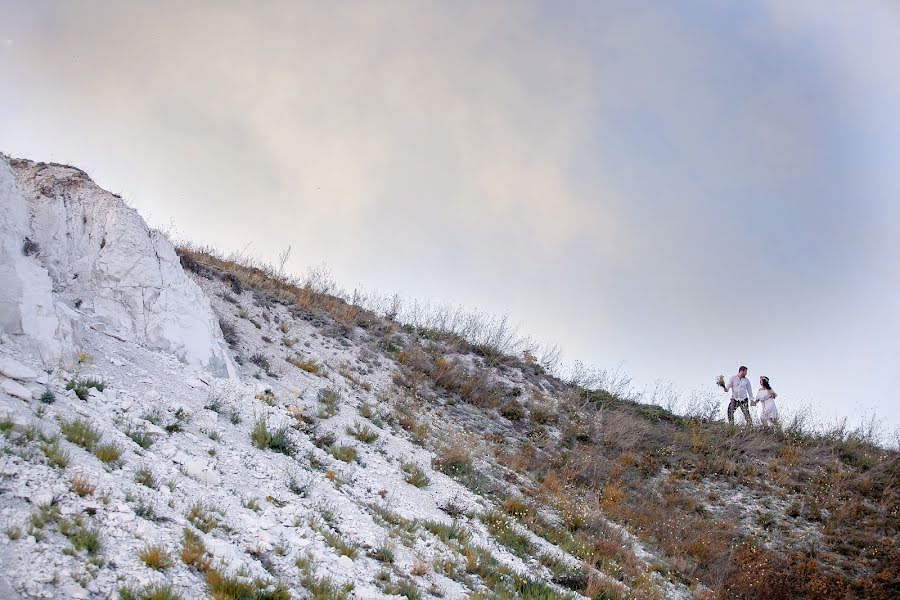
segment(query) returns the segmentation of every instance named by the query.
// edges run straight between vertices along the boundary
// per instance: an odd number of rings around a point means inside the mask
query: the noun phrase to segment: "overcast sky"
[[[769,374],[783,407],[812,402],[826,419],[875,411],[892,431],[900,422],[900,6],[894,1],[688,2],[155,2],[0,0],[0,150],[15,156],[71,163],[87,170],[101,186],[124,195],[153,225],[175,224],[183,237],[228,251],[245,248],[268,261],[291,243],[293,272],[325,262],[341,284],[459,303],[510,316],[538,338],[560,344],[566,357],[610,368],[622,363],[639,387],[661,378],[682,390],[711,389],[714,377],[748,363],[752,377]]]

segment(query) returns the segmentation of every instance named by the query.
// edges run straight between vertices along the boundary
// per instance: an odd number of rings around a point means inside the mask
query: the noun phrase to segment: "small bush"
[[[158,520],[154,506],[141,498],[133,508],[136,515],[137,516],[153,522]]]
[[[338,445],[330,447],[330,452],[333,457],[344,462],[354,462],[357,458],[357,451],[353,446]]]
[[[232,349],[236,348],[239,342],[239,338],[237,330],[233,324],[221,317],[219,319],[219,325],[223,335],[223,338]]]
[[[311,554],[308,554],[304,557],[297,558],[296,564],[301,574],[301,582],[303,586],[310,595],[310,600],[349,600],[353,588],[353,584],[349,583],[339,587],[327,577],[314,577],[312,566],[313,560]]]
[[[47,404],[53,404],[56,400],[55,394],[49,389],[45,389],[45,391],[41,394],[40,399],[39,397],[40,402]]]
[[[153,546],[147,546],[139,552],[139,559],[147,566],[155,570],[162,571],[168,569],[173,566],[173,562],[162,546],[157,545]]]
[[[84,474],[78,473],[71,477],[69,481],[69,489],[80,497],[84,497],[93,494],[96,488],[95,484]]]
[[[501,504],[500,509],[503,513],[507,514],[519,520],[524,519],[532,513],[531,507],[526,504],[524,500],[518,497],[512,496],[508,498]]]
[[[267,357],[259,353],[250,356],[250,361],[255,364],[262,369],[267,372],[270,370],[270,363]]]
[[[190,567],[200,572],[205,572],[211,567],[211,559],[208,554],[205,546],[199,536],[185,526],[183,533],[181,556],[182,561]]]
[[[298,356],[291,356],[286,359],[287,362],[300,369],[309,373],[318,374],[322,366],[313,358],[304,359]]]
[[[510,400],[501,405],[499,410],[500,414],[506,418],[514,421],[519,420],[524,416],[525,412],[524,408],[515,400]]]
[[[295,473],[291,473],[286,484],[290,491],[300,497],[307,497],[311,488],[312,488],[313,479],[310,477],[306,479],[302,479]]]
[[[329,417],[334,416],[338,411],[341,398],[340,393],[336,388],[328,388],[320,391],[318,395],[318,400],[323,406],[323,413]]]
[[[77,397],[82,400],[86,400],[87,399],[90,388],[94,388],[101,392],[105,389],[105,383],[102,382],[93,378],[78,378],[76,377],[68,382],[66,386],[66,390],[71,390],[75,391]]]
[[[296,446],[291,438],[290,429],[288,426],[283,426],[273,431],[269,430],[264,416],[260,416],[257,421],[250,435],[252,444],[261,449],[267,449],[287,455],[292,457],[296,452]]]
[[[370,556],[381,563],[393,564],[395,559],[395,545],[389,538],[385,538],[381,545],[371,551]]]
[[[208,508],[200,503],[196,503],[190,508],[186,517],[188,521],[198,529],[204,533],[208,533],[218,526],[218,521]]]
[[[118,590],[120,600],[181,600],[181,596],[176,593],[171,585],[157,584],[138,589],[129,587],[123,587]]]
[[[430,483],[430,479],[424,471],[418,464],[410,462],[402,462],[402,469],[404,473],[404,478],[406,482],[419,488],[424,488]]]
[[[142,449],[147,449],[151,447],[155,441],[155,437],[143,428],[130,427],[123,432]]]
[[[470,471],[472,462],[471,451],[461,440],[457,440],[449,444],[441,447],[437,450],[435,458],[432,461],[432,466],[436,469],[448,475],[461,475]]]
[[[518,556],[523,557],[527,556],[531,549],[531,544],[527,537],[517,532],[514,522],[508,516],[498,512],[492,512],[480,517],[499,544],[506,546],[512,552]]]
[[[51,443],[45,443],[41,446],[44,453],[50,466],[58,468],[65,468],[69,464],[70,458],[70,453],[61,447],[59,441],[57,440]]]
[[[60,419],[59,423],[61,431],[64,437],[70,442],[80,446],[89,451],[92,451],[101,438],[101,432],[85,419],[74,418],[70,420]]]
[[[146,466],[141,466],[135,473],[134,479],[136,483],[138,483],[152,489],[156,489],[158,487],[158,483],[151,469]]]
[[[95,448],[94,453],[98,459],[107,464],[117,463],[122,455],[122,450],[116,443],[106,443],[100,445]]]
[[[58,522],[60,533],[67,537],[72,545],[75,551],[85,550],[90,555],[95,555],[100,551],[102,544],[99,529],[87,527],[78,516],[70,520],[63,519]]]
[[[347,426],[347,433],[362,442],[367,444],[371,444],[379,438],[379,434],[369,426],[357,423],[352,428]]]

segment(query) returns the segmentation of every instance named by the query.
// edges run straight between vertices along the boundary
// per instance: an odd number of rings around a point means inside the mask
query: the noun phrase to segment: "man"
[[[732,426],[734,423],[734,413],[736,408],[740,407],[745,420],[745,425],[749,426],[753,424],[749,410],[749,402],[752,397],[752,387],[750,382],[747,378],[748,368],[745,366],[741,366],[738,371],[737,375],[731,376],[726,385],[722,388],[726,392],[731,391],[731,399],[728,406],[727,413],[728,421]]]

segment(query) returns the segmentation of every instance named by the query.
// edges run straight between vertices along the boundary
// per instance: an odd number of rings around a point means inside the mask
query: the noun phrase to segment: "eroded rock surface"
[[[0,244],[3,262],[0,274],[0,329],[36,351],[46,363],[61,361],[74,352],[81,322],[124,339],[134,339],[150,348],[168,351],[186,363],[205,368],[220,376],[234,376],[235,369],[208,299],[196,284],[186,276],[170,241],[157,231],[151,230],[136,211],[128,207],[119,197],[99,188],[84,172],[73,167],[0,157],[0,221],[3,225]]]

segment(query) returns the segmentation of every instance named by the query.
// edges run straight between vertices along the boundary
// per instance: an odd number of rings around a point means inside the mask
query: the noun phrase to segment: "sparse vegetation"
[[[363,443],[370,444],[374,442],[379,438],[379,434],[374,429],[367,425],[362,425],[356,422],[353,427],[347,427],[347,433]]]
[[[93,388],[101,392],[105,389],[105,383],[93,378],[85,378],[75,377],[67,383],[66,390],[73,390],[78,398],[82,400],[86,400],[90,389]]]
[[[320,373],[321,365],[313,358],[303,358],[297,355],[293,355],[286,358],[287,362],[300,369],[309,373],[316,374]]]
[[[250,435],[252,444],[261,449],[267,449],[291,456],[295,454],[296,450],[296,446],[291,438],[290,429],[287,425],[274,430],[269,430],[265,416],[259,416]]]
[[[339,445],[335,445],[330,448],[330,452],[333,457],[344,462],[354,462],[357,458],[357,452],[355,448],[351,446]]]
[[[208,533],[218,526],[218,520],[214,515],[212,510],[200,503],[196,503],[190,508],[186,517],[188,521],[198,529],[204,533]],[[185,534],[186,538],[187,540],[187,534]]]
[[[402,468],[404,475],[404,480],[414,486],[420,488],[424,488],[430,483],[430,479],[422,468],[418,464],[410,462],[402,462]]]
[[[49,465],[58,468],[63,468],[67,467],[70,461],[70,452],[60,446],[59,440],[56,440],[51,443],[44,443],[42,446],[42,450],[47,459]]]
[[[142,588],[126,587],[118,589],[119,600],[182,600],[180,595],[176,593],[171,585],[163,584],[153,584]]]
[[[93,450],[102,437],[100,431],[85,419],[79,418],[74,418],[68,420],[60,418],[59,424],[62,435],[70,442],[79,446],[89,451]]]
[[[164,547],[157,545],[143,547],[139,554],[139,558],[145,565],[154,570],[161,571],[171,568],[174,564]]]
[[[318,395],[318,399],[322,406],[323,418],[332,417],[337,414],[341,399],[340,392],[335,388],[328,388],[320,391]]]
[[[118,463],[122,454],[122,450],[116,443],[106,443],[95,446],[94,453],[99,460],[108,465],[112,466]]]
[[[158,482],[150,468],[146,465],[138,468],[135,473],[134,478],[135,482],[152,489],[157,489],[158,485]]]
[[[93,494],[96,488],[95,484],[85,475],[81,473],[77,473],[69,479],[69,486],[70,490],[80,497],[88,496]]]

